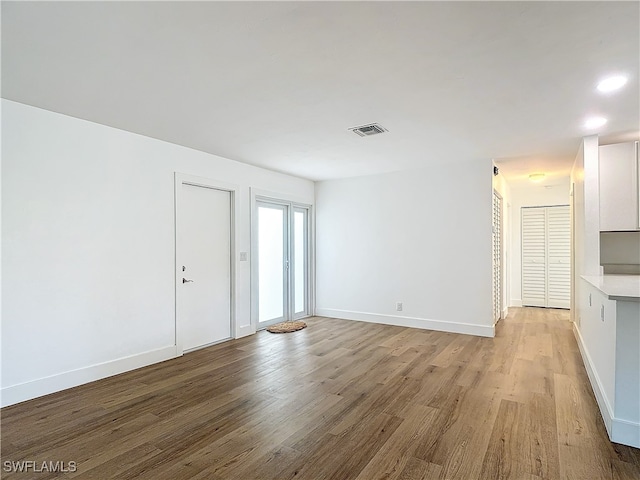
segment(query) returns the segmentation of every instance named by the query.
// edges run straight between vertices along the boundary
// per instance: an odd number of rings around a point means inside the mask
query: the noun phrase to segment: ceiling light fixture
[[[589,118],[585,121],[584,126],[587,129],[594,129],[602,126],[606,124],[607,123],[607,119],[603,117],[592,117],[590,118]]]
[[[543,173],[535,173],[529,175],[529,180],[536,183],[540,182],[545,178],[545,174]]]
[[[600,92],[605,93],[609,93],[619,89],[623,87],[627,82],[627,77],[620,75],[616,75],[604,79],[598,83],[597,88]]]

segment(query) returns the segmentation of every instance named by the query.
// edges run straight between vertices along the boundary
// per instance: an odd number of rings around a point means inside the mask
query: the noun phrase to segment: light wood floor
[[[640,479],[640,450],[609,443],[565,310],[513,309],[510,317],[498,325],[496,338],[492,339],[322,318],[309,319],[309,328],[295,333],[276,335],[265,332],[188,354],[184,357],[3,409],[1,413],[2,460],[76,461],[78,470],[61,478],[95,479],[318,479],[357,480],[386,479],[598,479]],[[3,478],[60,478],[56,473],[3,474]]]

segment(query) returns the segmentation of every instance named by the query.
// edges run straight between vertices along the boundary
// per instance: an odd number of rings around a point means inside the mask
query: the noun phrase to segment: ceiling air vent
[[[357,127],[353,127],[349,129],[358,135],[362,137],[366,136],[370,136],[379,134],[389,131],[383,127],[379,124],[373,123],[374,124],[369,124]]]

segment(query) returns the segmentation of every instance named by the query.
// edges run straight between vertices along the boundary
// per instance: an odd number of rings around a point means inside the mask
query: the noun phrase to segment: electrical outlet
[[[247,261],[247,252],[240,252],[240,261]]]
[[[397,302],[396,305],[396,311],[403,311],[403,303],[401,302]]]

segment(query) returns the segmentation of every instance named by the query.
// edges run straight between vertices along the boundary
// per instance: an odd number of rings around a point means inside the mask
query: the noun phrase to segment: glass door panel
[[[285,307],[287,303],[286,298],[287,274],[287,227],[288,207],[283,205],[277,205],[258,203],[257,213],[258,223],[258,322],[263,323],[267,322],[272,323],[283,320],[287,314]]]
[[[308,234],[307,209],[298,208],[294,208],[293,221],[293,279],[294,317],[300,317],[306,315],[307,311],[307,293],[308,289],[307,284]]]

